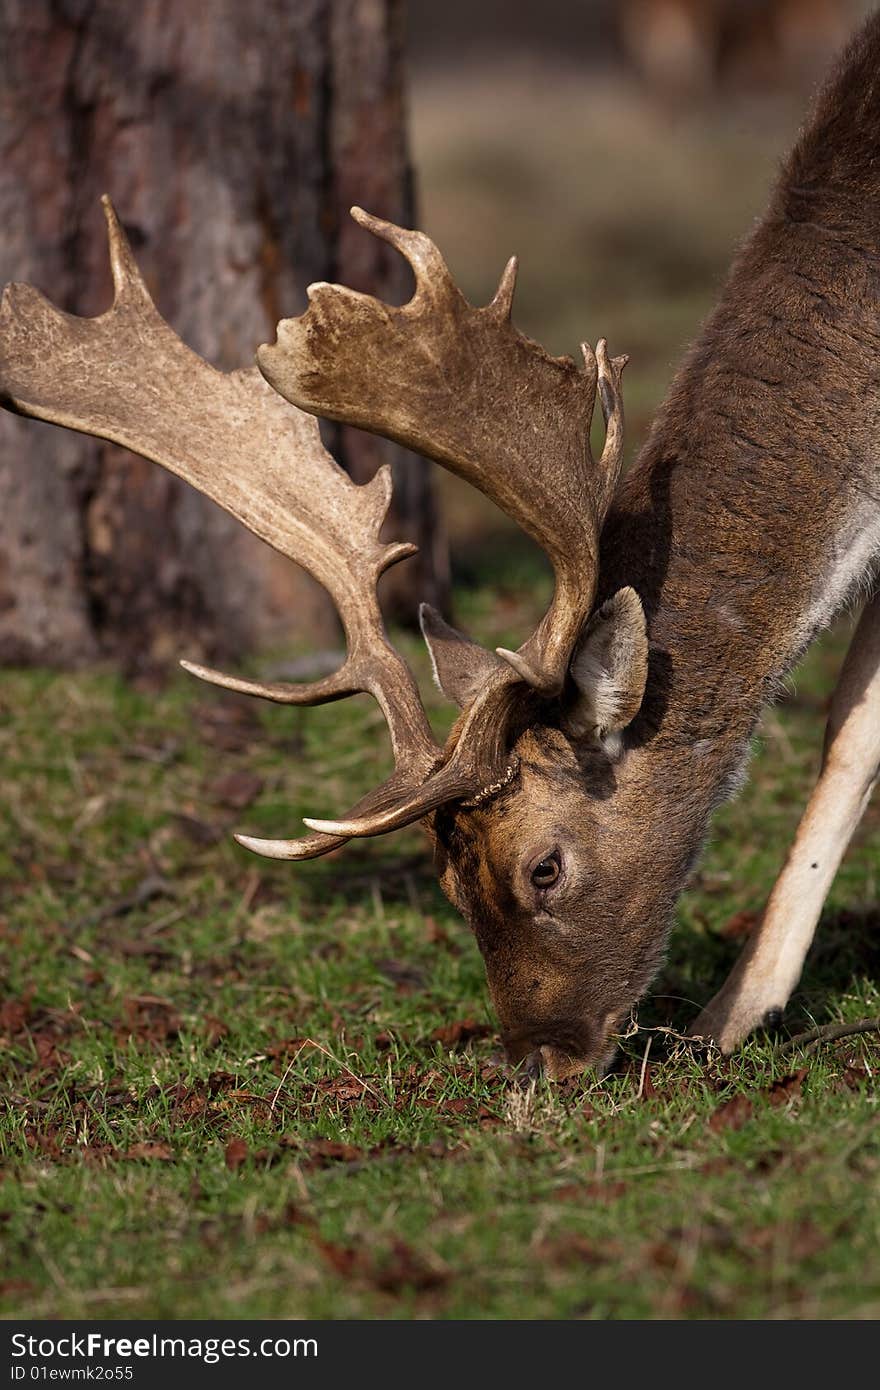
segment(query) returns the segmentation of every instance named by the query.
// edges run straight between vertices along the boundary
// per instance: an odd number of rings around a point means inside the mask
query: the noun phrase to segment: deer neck
[[[709,762],[717,785],[730,778],[764,705],[817,632],[873,581],[880,559],[880,481],[876,455],[880,436],[880,332],[877,314],[880,249],[880,22],[878,15],[850,51],[785,169],[766,216],[740,252],[720,301],[676,378],[603,532],[599,598],[628,583],[640,593],[648,616],[652,655],[646,702],[632,733],[634,746],[653,765],[674,758]]]
[[[600,600],[627,584],[637,589],[645,605],[651,645],[648,685],[642,710],[628,733],[629,751],[617,774],[624,804],[644,829],[644,854],[668,865],[670,887],[682,882],[700,847],[712,812],[739,786],[757,719],[809,642],[872,578],[880,558],[880,502],[875,459],[880,427],[880,340],[868,333],[851,306],[834,320],[835,351],[848,339],[854,346],[836,374],[830,374],[822,336],[831,332],[801,298],[795,313],[786,301],[798,272],[791,263],[787,275],[768,271],[763,285],[734,276],[728,291],[681,372],[609,519],[603,535]],[[865,302],[864,269],[848,267],[854,306]],[[810,233],[788,231],[794,265],[813,242]],[[848,291],[827,283],[823,292],[840,301]],[[761,246],[751,246],[744,255],[760,260]]]
[[[818,630],[870,579],[880,555],[880,510],[877,457],[880,428],[880,333],[877,313],[880,254],[880,15],[875,15],[847,49],[783,171],[767,212],[735,262],[720,302],[681,369],[605,530],[600,596],[627,582],[637,587],[647,608],[655,656],[641,737],[662,747],[704,740],[720,745],[747,739],[763,705]]]

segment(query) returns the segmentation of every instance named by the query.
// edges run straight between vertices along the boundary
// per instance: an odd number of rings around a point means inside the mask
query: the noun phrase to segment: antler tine
[[[463,300],[437,247],[425,234],[417,230],[406,229],[368,213],[355,205],[349,212],[356,223],[399,251],[410,264],[416,278],[416,298],[440,299],[444,296]]]
[[[186,668],[215,684],[294,704],[317,704],[362,690],[374,695],[388,720],[396,773],[361,807],[387,806],[389,799],[409,796],[440,760],[411,671],[386,639],[376,595],[376,581],[387,568],[415,551],[409,543],[385,544],[378,536],[391,499],[391,470],[384,466],[366,486],[356,486],[323,449],[316,421],[280,398],[255,368],[227,373],[216,371],[181,342],[156,311],[111,204],[104,200],[115,295],[111,309],[93,320],[62,314],[29,285],[8,286],[0,308],[0,400],[10,409],[111,440],[156,461],[209,496],[274,548],[304,566],[331,593],[346,631],[348,655],[341,669],[325,679],[302,685],[260,685],[189,663]],[[342,838],[312,835],[299,842],[279,842],[285,857],[312,857],[336,846]],[[277,855],[277,845],[245,838],[252,848]]]
[[[608,359],[606,339],[599,339],[596,351],[599,396],[606,432],[605,442],[599,464],[599,470],[605,484],[604,508],[599,519],[603,520],[614,493],[622,465],[624,452],[624,423],[622,389],[622,374],[630,358],[625,354]]]
[[[486,309],[487,314],[492,313],[497,318],[503,321],[510,321],[518,271],[518,260],[516,256],[511,256],[503,271],[495,294]]]
[[[592,541],[584,556],[558,555],[554,561],[556,586],[551,606],[535,633],[515,652],[499,647],[495,652],[529,685],[550,694],[555,693],[547,673],[564,672],[595,595],[595,576],[598,569],[598,538],[620,474],[624,450],[622,373],[629,359],[624,355],[608,359],[606,339],[600,339],[594,353],[588,343],[580,344],[585,364],[588,421],[592,419],[597,389],[606,430],[605,441],[598,465],[593,459],[588,436],[586,447],[593,471],[594,489],[591,497]],[[592,576],[589,584],[583,583],[586,575]]]
[[[276,344],[258,349],[258,365],[274,388],[304,410],[377,432],[437,461],[484,492],[545,549],[553,566],[557,586],[550,610],[518,653],[500,653],[522,679],[547,696],[560,693],[571,651],[594,598],[599,528],[620,469],[622,435],[620,381],[623,359],[608,359],[604,339],[582,369],[568,357],[554,358],[509,323],[517,262],[509,261],[492,302],[481,310],[470,306],[454,285],[439,251],[424,234],[399,228],[354,209],[355,221],[401,250],[416,271],[416,295],[398,308],[324,282],[311,288],[309,308],[300,318],[281,321]],[[588,443],[597,381],[610,432],[600,460],[594,463]]]

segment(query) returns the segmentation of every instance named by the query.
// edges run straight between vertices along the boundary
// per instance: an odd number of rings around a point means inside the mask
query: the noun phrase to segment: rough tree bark
[[[138,0],[0,0],[0,280],[29,280],[69,312],[95,314],[109,304],[110,284],[99,194],[110,192],[160,311],[189,344],[219,367],[248,363],[258,342],[272,340],[277,319],[305,308],[304,286],[314,279],[340,280],[392,299],[406,298],[406,273],[389,251],[350,225],[346,206],[356,201],[386,217],[407,223],[413,210],[405,137],[399,0],[211,0]],[[325,637],[336,629],[322,590],[210,503],[156,466],[93,440],[3,414],[0,424],[0,661],[67,665],[109,654],[130,668],[165,661],[181,651],[221,658],[293,634]],[[419,541],[421,550],[397,592],[435,594],[443,584],[442,554],[425,464],[346,430],[343,459],[360,481],[384,458],[392,458],[397,481],[395,535]]]

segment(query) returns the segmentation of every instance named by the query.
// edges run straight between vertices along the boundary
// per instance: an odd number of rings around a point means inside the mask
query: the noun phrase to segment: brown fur
[[[522,735],[515,746],[523,765],[519,784],[478,811],[438,812],[435,827],[444,887],[472,924],[486,963],[490,987],[513,1060],[530,1055],[557,1076],[608,1057],[612,1034],[647,987],[663,955],[677,898],[703,842],[712,812],[737,783],[759,713],[816,632],[857,590],[871,587],[880,550],[880,17],[875,15],[847,50],[783,171],[766,216],[740,251],[718,306],[684,364],[603,529],[598,600],[631,584],[644,602],[652,647],[645,701],[615,754],[559,731],[560,717]],[[563,874],[544,894],[529,883],[527,867],[555,847],[562,852]]]

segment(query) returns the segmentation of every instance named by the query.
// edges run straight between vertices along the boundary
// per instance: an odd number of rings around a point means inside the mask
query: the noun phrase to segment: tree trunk
[[[110,192],[158,308],[185,341],[218,367],[249,363],[259,342],[273,340],[276,321],[305,309],[304,287],[314,279],[343,280],[384,297],[400,298],[405,275],[392,252],[356,229],[346,215],[349,201],[395,220],[410,221],[412,209],[404,124],[400,0],[210,0],[139,0],[0,0],[0,218],[0,280],[29,280],[69,312],[95,314],[110,303],[110,280],[99,195]],[[70,664],[109,654],[129,668],[163,662],[179,652],[227,659],[252,646],[296,636],[334,638],[335,624],[324,591],[204,498],[158,467],[99,441],[5,415],[0,423],[0,661]],[[421,573],[406,575],[406,590],[436,596],[444,575],[426,464],[369,437],[345,430],[338,455],[360,481],[389,458],[397,476],[395,535],[419,540]]]

